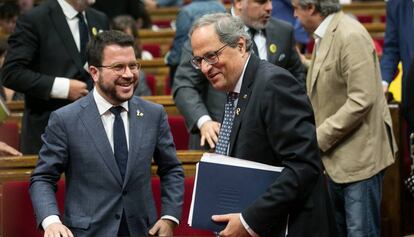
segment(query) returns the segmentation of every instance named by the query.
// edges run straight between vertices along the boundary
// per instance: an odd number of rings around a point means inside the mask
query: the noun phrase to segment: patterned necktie
[[[218,154],[227,155],[227,152],[229,144],[230,136],[233,124],[234,119],[235,109],[234,103],[237,98],[238,94],[238,93],[233,92],[229,92],[227,96],[227,101],[225,105],[224,118],[220,129],[218,141],[215,152]]]
[[[80,52],[83,65],[86,61],[86,46],[88,42],[89,38],[88,28],[85,22],[83,14],[81,12],[77,14],[79,31],[80,39]]]
[[[128,150],[126,137],[124,124],[121,116],[121,112],[125,109],[124,108],[120,106],[116,106],[109,109],[111,113],[115,115],[115,118],[113,126],[113,133],[114,151],[114,155],[119,169],[122,177],[123,180],[125,176],[125,175],[128,157]]]

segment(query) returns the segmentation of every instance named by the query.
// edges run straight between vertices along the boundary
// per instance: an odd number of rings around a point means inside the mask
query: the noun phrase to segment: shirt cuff
[[[388,82],[383,80],[382,82],[383,86],[388,86],[390,84]]]
[[[60,99],[67,99],[69,94],[70,80],[71,79],[60,77],[56,77],[54,81],[50,95],[51,98]]]
[[[250,236],[255,237],[259,237],[259,235],[253,231],[244,219],[241,213],[240,214],[240,220],[242,224],[246,230],[250,235]]]
[[[44,230],[51,224],[56,223],[62,223],[57,215],[51,215],[47,217],[42,221],[42,226]]]
[[[165,219],[170,220],[174,222],[178,225],[179,225],[179,220],[176,218],[172,216],[168,215],[165,215],[161,217],[161,219]]]
[[[212,121],[212,118],[208,115],[204,115],[200,117],[197,122],[197,126],[200,130],[202,126],[205,122],[209,121]]]

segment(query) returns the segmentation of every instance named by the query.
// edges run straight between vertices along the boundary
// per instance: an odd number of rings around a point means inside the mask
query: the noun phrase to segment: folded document
[[[237,213],[242,211],[252,203],[258,197],[265,192],[270,185],[275,181],[280,174],[283,168],[246,160],[239,159],[221,155],[209,153],[205,153],[196,167],[196,177],[189,217],[188,224],[194,228],[209,230],[218,232],[224,229],[226,223],[216,223],[211,220],[212,215],[233,213]]]

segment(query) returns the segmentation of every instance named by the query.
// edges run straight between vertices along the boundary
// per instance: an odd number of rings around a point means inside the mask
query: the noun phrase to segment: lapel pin
[[[247,94],[244,94],[242,98],[245,99],[247,99]]]
[[[96,28],[94,27],[92,27],[92,35],[95,36],[99,33],[98,32]]]
[[[236,111],[237,116],[241,115],[240,114],[240,108],[237,108]]]
[[[137,117],[143,117],[144,114],[139,110],[138,109],[136,113]]]
[[[276,44],[273,44],[273,43],[269,45],[269,49],[271,53],[275,54],[277,52],[277,48]]]

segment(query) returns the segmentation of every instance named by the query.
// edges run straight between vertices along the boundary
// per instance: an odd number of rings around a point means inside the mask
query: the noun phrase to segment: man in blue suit
[[[381,63],[381,72],[384,85],[384,91],[388,91],[388,86],[394,78],[398,63],[402,61],[403,68],[402,89],[402,106],[403,114],[407,120],[411,131],[413,130],[414,126],[413,115],[410,116],[407,112],[408,93],[413,93],[413,91],[409,91],[407,84],[408,77],[407,76],[411,61],[414,56],[414,17],[413,12],[414,8],[414,4],[412,0],[389,0],[387,3],[387,11],[386,28],[383,52]]]
[[[39,161],[31,176],[30,193],[38,225],[45,229],[45,236],[74,236],[78,237],[115,236],[137,236],[154,235],[171,236],[173,228],[177,225],[180,218],[183,199],[183,170],[177,157],[171,133],[167,121],[167,116],[161,105],[153,104],[133,95],[139,81],[138,75],[140,66],[136,61],[133,45],[134,41],[132,37],[118,31],[107,31],[97,35],[88,46],[88,55],[89,71],[95,85],[94,90],[86,96],[52,113],[42,138],[43,144],[39,154]],[[157,221],[157,213],[151,189],[151,167],[152,159],[158,166],[157,173],[161,179],[162,198],[161,219]],[[56,184],[63,172],[65,174],[66,192],[64,216],[60,217],[55,198]]]

